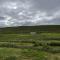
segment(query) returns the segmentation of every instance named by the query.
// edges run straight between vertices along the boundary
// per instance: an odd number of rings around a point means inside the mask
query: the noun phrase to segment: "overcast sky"
[[[26,26],[41,25],[54,25],[52,24],[56,25],[59,24],[60,26],[60,0],[0,0],[0,27],[4,27],[8,26],[6,27],[13,26]]]

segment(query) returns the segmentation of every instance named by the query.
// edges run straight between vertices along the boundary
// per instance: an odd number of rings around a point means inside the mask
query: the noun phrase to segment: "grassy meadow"
[[[60,26],[59,25],[55,26],[57,25],[50,25],[52,26],[49,25],[47,26],[31,26],[27,27],[29,26],[19,27],[12,27],[4,28],[0,28],[0,60],[60,60]]]

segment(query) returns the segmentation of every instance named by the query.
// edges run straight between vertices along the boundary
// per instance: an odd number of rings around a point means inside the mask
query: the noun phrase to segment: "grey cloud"
[[[0,0],[0,26],[25,26],[23,25],[27,26],[26,25],[30,26],[34,25],[38,25],[51,24],[58,24],[60,21],[56,19],[60,19],[60,0]],[[58,23],[55,22],[56,20],[57,22]]]
[[[60,7],[60,0],[33,0],[34,5],[36,9],[45,10],[51,11],[52,10],[56,9]]]
[[[0,21],[0,27],[6,27],[5,22],[1,20]]]

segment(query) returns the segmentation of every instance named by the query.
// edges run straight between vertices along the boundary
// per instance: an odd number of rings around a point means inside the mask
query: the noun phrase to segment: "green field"
[[[15,27],[9,28],[11,27],[7,28],[0,28],[0,60],[60,60],[60,26],[55,26],[57,25],[53,26],[36,26],[30,27],[32,26],[28,27]]]

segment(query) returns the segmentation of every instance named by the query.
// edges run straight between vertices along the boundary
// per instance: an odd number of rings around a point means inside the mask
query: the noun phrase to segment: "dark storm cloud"
[[[34,25],[38,25],[51,24],[56,24],[60,23],[59,18],[60,20],[60,0],[0,0],[0,26],[25,26],[28,25],[28,26],[32,25],[30,26]]]

